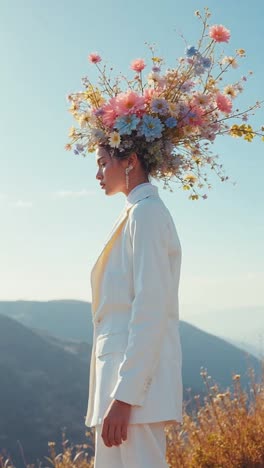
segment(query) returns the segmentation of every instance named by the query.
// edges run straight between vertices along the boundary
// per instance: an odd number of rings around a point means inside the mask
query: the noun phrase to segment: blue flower
[[[80,144],[76,144],[75,146],[74,153],[76,155],[82,153],[84,150],[84,146]]]
[[[140,120],[135,114],[131,114],[133,115],[128,115],[121,117],[119,117],[116,119],[114,127],[118,130],[120,135],[121,135],[125,134],[130,135],[133,130],[135,130]]]
[[[104,109],[100,108],[99,108],[94,111],[94,115],[98,117],[99,115],[99,117],[103,115],[104,113]]]
[[[199,62],[195,64],[194,67],[194,74],[199,76],[200,75],[204,73],[205,73],[205,69],[203,65]]]
[[[160,138],[163,130],[164,126],[158,117],[153,117],[149,115],[144,115],[142,119],[142,123],[140,127],[139,128],[138,134],[139,136],[144,135],[146,139],[146,141],[152,141],[156,138]]]
[[[204,73],[205,73],[205,69],[210,67],[211,66],[211,62],[210,58],[206,57],[203,57],[199,52],[196,54],[196,58],[194,64],[194,71],[195,75],[200,75]]]
[[[201,61],[201,65],[205,68],[209,68],[211,65],[211,61],[210,59],[206,57],[202,57]]]
[[[192,57],[192,56],[197,54],[198,50],[193,46],[188,46],[186,49],[185,54],[186,52],[187,57]]]
[[[151,104],[151,109],[152,111],[161,115],[166,115],[168,112],[169,108],[168,104],[166,100],[162,98],[157,98],[153,100]]]
[[[178,122],[177,119],[174,118],[174,117],[170,117],[166,119],[165,123],[167,127],[172,128],[176,126]]]

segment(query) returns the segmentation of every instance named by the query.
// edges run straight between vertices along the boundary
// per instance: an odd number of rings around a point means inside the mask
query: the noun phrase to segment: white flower
[[[157,72],[152,72],[147,75],[148,84],[150,84],[151,85],[157,83],[161,86],[163,86],[166,82],[166,80],[164,76],[162,76]]]
[[[120,144],[121,140],[120,134],[117,132],[115,131],[111,133],[109,137],[109,142],[110,146],[114,148],[118,148]]]
[[[231,63],[232,68],[237,68],[238,66],[238,64],[235,58],[231,56],[226,56],[222,59],[221,63],[224,65],[229,63],[230,65]]]
[[[87,126],[89,124],[91,115],[89,112],[85,112],[87,113],[82,113],[79,117],[78,119],[80,127],[83,128]]]
[[[234,87],[235,86],[229,85],[224,88],[224,94],[228,95],[231,99],[234,99],[237,95],[237,93]]]

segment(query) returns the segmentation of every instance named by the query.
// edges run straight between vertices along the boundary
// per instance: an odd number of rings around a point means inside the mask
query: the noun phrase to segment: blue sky
[[[75,156],[64,150],[69,128],[74,122],[68,111],[67,93],[82,90],[81,77],[87,74],[94,83],[97,79],[97,71],[86,59],[90,52],[98,51],[107,65],[113,66],[116,73],[128,73],[130,62],[139,57],[150,59],[150,53],[144,42],[157,43],[157,54],[164,56],[168,67],[173,66],[178,57],[184,55],[184,43],[180,36],[182,32],[188,44],[195,44],[200,35],[201,24],[193,12],[208,6],[212,14],[209,24],[224,24],[231,32],[231,41],[224,47],[226,55],[232,55],[238,47],[246,49],[246,58],[239,60],[240,67],[230,72],[228,79],[232,82],[252,70],[254,74],[245,84],[245,90],[236,102],[241,110],[263,98],[264,67],[261,55],[264,8],[263,1],[254,1],[252,9],[245,0],[238,3],[212,0],[206,3],[189,0],[184,2],[139,0],[131,2],[124,0],[93,2],[89,0],[69,1],[50,1],[1,1],[1,15],[0,42],[2,69],[0,77],[1,94],[0,185],[0,208],[1,220],[0,243],[0,300],[48,300],[65,298],[91,300],[90,271],[103,242],[124,205],[125,199],[123,194],[107,197],[95,178],[96,170],[95,158],[92,153],[85,158]],[[212,175],[213,188],[207,200],[190,201],[185,193],[175,186],[174,194],[162,189],[163,184],[153,181],[159,188],[160,195],[172,213],[182,245],[183,257],[180,291],[183,319],[189,310],[196,313],[218,307],[262,306],[264,302],[263,293],[264,273],[263,242],[264,237],[263,204],[264,143],[257,139],[251,143],[225,136],[218,139],[212,150],[221,156],[226,172],[238,184],[224,183]],[[250,122],[257,128],[264,124],[263,109],[258,109]]]

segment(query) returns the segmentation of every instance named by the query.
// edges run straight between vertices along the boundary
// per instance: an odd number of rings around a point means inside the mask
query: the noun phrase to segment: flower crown
[[[229,41],[231,32],[222,25],[214,25],[209,28],[207,21],[211,14],[206,6],[204,19],[198,10],[194,14],[203,22],[203,32],[197,46],[188,46],[186,42],[185,56],[179,58],[176,68],[169,68],[162,74],[161,69],[164,59],[155,55],[153,46],[148,44],[152,54],[152,69],[144,81],[142,73],[146,66],[145,60],[139,58],[131,62],[130,67],[136,75],[130,80],[123,75],[117,76],[113,83],[106,73],[106,67],[100,68],[101,57],[96,53],[89,54],[89,61],[97,67],[99,72],[99,81],[98,86],[92,84],[87,76],[82,79],[85,90],[67,96],[71,104],[70,111],[78,122],[79,128],[71,127],[69,134],[70,142],[64,147],[69,151],[74,146],[74,154],[86,156],[87,151],[93,153],[98,146],[103,145],[119,158],[127,157],[132,151],[137,153],[151,176],[164,181],[164,188],[170,187],[169,181],[173,180],[181,185],[183,189],[192,191],[188,198],[194,200],[200,197],[197,188],[201,189],[206,185],[211,188],[203,168],[210,167],[220,178],[222,182],[230,178],[224,175],[221,164],[217,162],[218,155],[212,155],[209,147],[218,135],[228,134],[234,137],[242,137],[250,143],[257,134],[264,140],[264,127],[254,132],[251,125],[247,124],[249,112],[261,105],[260,101],[242,112],[237,109],[232,112],[233,101],[243,90],[242,82],[247,81],[246,75],[235,83],[226,85],[221,91],[222,76],[229,67],[238,68],[237,57],[245,57],[245,50],[238,49],[235,56],[221,56],[216,61],[214,54],[216,44]],[[245,123],[228,126],[227,121],[234,118],[240,119]],[[217,68],[215,78],[211,72]],[[207,198],[207,194],[203,194],[201,198]]]

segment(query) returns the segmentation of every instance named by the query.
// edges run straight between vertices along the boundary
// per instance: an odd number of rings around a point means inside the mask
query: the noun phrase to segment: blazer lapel
[[[102,249],[97,258],[93,267],[91,271],[91,285],[93,294],[92,307],[92,313],[94,314],[97,309],[98,305],[100,289],[101,279],[102,274],[111,249],[123,226],[128,217],[129,211],[133,205],[125,208],[121,213],[114,225],[104,244]]]
[[[100,292],[101,280],[105,265],[107,261],[109,255],[116,239],[120,233],[124,224],[128,217],[129,211],[133,206],[137,202],[145,198],[151,197],[158,197],[158,188],[149,183],[141,185],[138,190],[128,197],[126,206],[116,221],[113,227],[104,244],[102,249],[97,258],[91,271],[90,279],[91,283],[92,293],[92,303],[91,307],[93,316],[95,314],[99,304]]]
[[[116,231],[123,223],[127,217],[128,216],[128,212],[130,208],[125,208],[121,213],[120,215],[114,224],[113,228],[112,229],[108,235],[98,256],[95,262],[91,271],[91,275],[92,275],[95,269],[100,258],[103,254],[108,245],[111,241],[112,239],[115,235]]]

